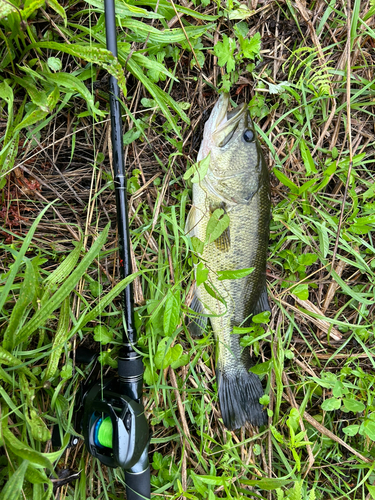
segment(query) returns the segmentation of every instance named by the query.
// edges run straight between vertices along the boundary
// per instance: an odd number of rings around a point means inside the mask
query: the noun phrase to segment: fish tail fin
[[[224,425],[231,430],[237,429],[243,426],[247,423],[258,426],[266,424],[266,414],[259,402],[259,398],[264,394],[261,382],[258,376],[251,372],[249,372],[243,367],[239,373],[235,373],[223,370],[218,367],[216,369],[216,375],[218,383],[218,390],[219,402]]]

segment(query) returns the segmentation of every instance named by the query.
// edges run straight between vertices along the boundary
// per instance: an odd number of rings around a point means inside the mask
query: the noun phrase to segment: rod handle
[[[143,500],[151,498],[150,473],[150,466],[148,466],[146,470],[140,473],[132,473],[125,470],[126,496],[127,500]]]

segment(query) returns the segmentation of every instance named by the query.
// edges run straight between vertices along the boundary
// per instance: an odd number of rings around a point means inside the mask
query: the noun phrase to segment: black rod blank
[[[109,84],[111,119],[111,133],[113,157],[114,180],[116,197],[117,218],[119,246],[119,258],[121,277],[123,278],[129,276],[132,272],[128,216],[127,195],[126,189],[127,185],[124,161],[122,124],[119,87],[116,78],[110,74],[109,79]],[[122,303],[125,322],[125,326],[123,336],[123,340],[125,351],[129,352],[134,352],[133,346],[135,346],[137,341],[137,335],[134,326],[134,308],[133,289],[132,284],[129,284],[122,294]],[[115,8],[113,0],[105,0],[106,41],[108,50],[117,58],[117,44],[116,31]]]

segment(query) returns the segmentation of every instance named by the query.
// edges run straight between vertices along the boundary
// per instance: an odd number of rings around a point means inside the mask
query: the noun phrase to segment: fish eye
[[[251,143],[254,139],[254,133],[249,129],[248,129],[244,131],[243,136],[244,140],[249,143],[250,141]]]

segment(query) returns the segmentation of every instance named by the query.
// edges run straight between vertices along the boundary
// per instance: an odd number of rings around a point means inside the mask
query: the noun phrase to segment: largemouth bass
[[[187,219],[186,232],[205,243],[200,260],[208,270],[207,281],[196,288],[191,307],[197,314],[188,326],[193,336],[203,332],[209,315],[216,342],[216,372],[220,409],[225,426],[230,429],[236,429],[246,424],[263,425],[267,419],[258,399],[264,394],[259,377],[248,370],[252,365],[249,348],[241,348],[239,334],[233,334],[233,326],[248,326],[252,316],[269,309],[265,278],[267,251],[271,210],[269,176],[265,162],[246,104],[241,105],[228,113],[229,95],[222,93],[205,125],[203,139],[198,156],[198,162],[210,154],[208,171],[205,176],[193,185],[193,205]],[[207,232],[207,226],[211,216],[219,208],[229,217],[229,226],[215,241],[211,241]],[[238,279],[218,279],[221,271],[246,269],[254,267],[253,273]]]

